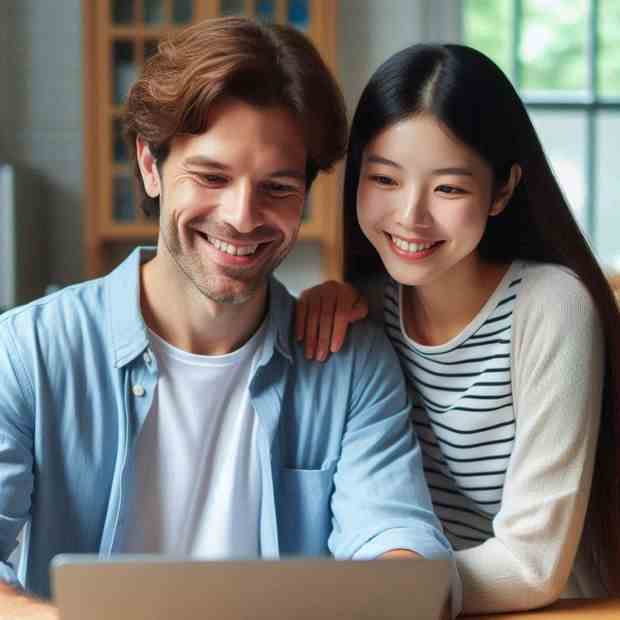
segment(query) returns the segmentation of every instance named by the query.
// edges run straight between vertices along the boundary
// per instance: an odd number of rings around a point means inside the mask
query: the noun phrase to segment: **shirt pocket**
[[[327,542],[332,526],[330,501],[334,486],[334,474],[336,467],[336,460],[332,460],[319,469],[282,468],[280,478],[280,488],[279,535],[281,555],[325,555],[329,553]]]

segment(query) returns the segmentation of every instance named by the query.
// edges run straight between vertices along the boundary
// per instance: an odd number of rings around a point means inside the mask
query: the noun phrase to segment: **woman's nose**
[[[403,196],[403,203],[399,211],[399,223],[408,229],[429,227],[432,223],[432,217],[429,208],[428,201],[423,192],[416,190],[412,190],[405,196]]]

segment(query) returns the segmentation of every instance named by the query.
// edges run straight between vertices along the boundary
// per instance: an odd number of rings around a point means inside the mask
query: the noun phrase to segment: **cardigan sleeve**
[[[506,476],[501,507],[493,522],[494,536],[480,545],[457,553],[457,562],[463,583],[464,613],[482,613],[533,608],[551,603],[560,596],[570,574],[580,539],[589,497],[600,417],[604,369],[604,347],[601,323],[589,293],[574,274],[555,265],[527,265],[524,272],[524,279],[514,311],[512,354],[512,378],[516,425],[516,437]]]

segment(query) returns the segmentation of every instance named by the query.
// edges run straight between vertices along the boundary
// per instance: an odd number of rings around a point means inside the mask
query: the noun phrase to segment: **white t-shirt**
[[[258,423],[250,400],[248,385],[262,346],[265,329],[264,324],[245,345],[229,354],[214,357],[192,354],[172,346],[151,331],[151,344],[159,366],[159,380],[151,409],[136,443],[135,473],[129,524],[126,533],[124,551],[128,553],[159,553],[208,558],[231,557],[257,557],[259,553],[259,521],[261,481],[257,444]]]

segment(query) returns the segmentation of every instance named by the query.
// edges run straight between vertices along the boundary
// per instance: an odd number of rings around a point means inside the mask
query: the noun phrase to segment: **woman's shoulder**
[[[521,271],[522,287],[522,296],[531,302],[546,305],[553,300],[555,306],[560,302],[567,302],[576,301],[580,303],[593,303],[588,289],[576,273],[567,267],[557,264],[523,261]]]
[[[562,327],[575,322],[580,323],[589,322],[598,323],[598,316],[594,301],[587,287],[577,274],[567,267],[551,263],[523,262],[521,270],[521,284],[515,307],[515,320],[520,323],[536,321],[539,325]]]

